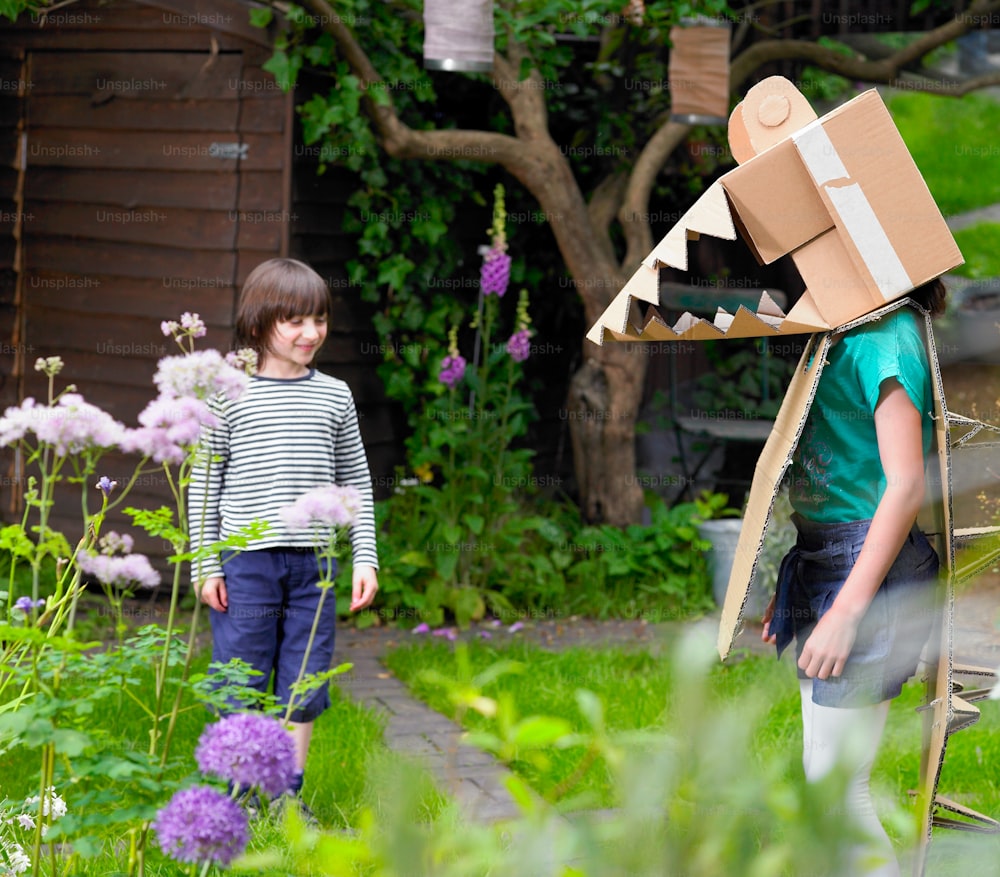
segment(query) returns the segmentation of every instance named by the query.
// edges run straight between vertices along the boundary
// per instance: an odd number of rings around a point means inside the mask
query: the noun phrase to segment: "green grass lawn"
[[[519,716],[538,714],[562,717],[578,732],[586,727],[573,695],[580,688],[592,691],[603,700],[609,730],[620,733],[644,730],[672,732],[682,705],[675,700],[677,685],[670,658],[632,650],[575,648],[554,654],[522,642],[501,646],[470,642],[468,655],[472,672],[479,673],[499,660],[513,660],[524,666],[524,672],[503,676],[483,690],[489,698],[513,697]],[[796,770],[801,744],[798,691],[793,663],[768,656],[749,655],[723,664],[715,662],[708,674],[705,702],[699,706],[725,714],[725,705],[752,703],[760,712],[752,721],[753,756],[762,764],[785,759],[785,770]],[[886,829],[903,848],[912,843],[915,828],[907,792],[918,785],[922,720],[915,710],[923,698],[923,683],[912,681],[892,707],[884,740],[871,780],[876,798],[890,813]],[[986,701],[979,724],[952,737],[940,786],[942,793],[988,815],[1000,816],[1000,777],[993,768],[1000,760],[1000,704]],[[563,795],[576,798],[575,806],[591,807],[617,805],[609,768],[601,762],[586,765],[580,749],[552,750],[543,765],[517,761],[512,765],[544,796]],[[421,697],[443,712],[455,714],[444,691],[421,677],[428,669],[456,679],[463,675],[452,646],[429,641],[397,649],[388,658],[389,667]],[[491,728],[490,720],[470,711],[464,719],[470,729]],[[992,864],[1000,851],[994,838],[981,841],[989,847]],[[940,858],[951,841],[932,844],[932,852]],[[951,873],[939,862],[935,874]],[[963,868],[963,877],[976,872]]]
[[[971,94],[960,99],[919,93],[894,94],[887,103],[896,124],[942,213],[947,216],[986,206],[1000,201],[1000,146],[995,135],[1000,128],[1000,102],[984,94]]]
[[[983,222],[957,231],[954,236],[962,253],[966,260],[964,264],[954,269],[953,273],[972,279],[991,278],[1000,276],[1000,223]]]

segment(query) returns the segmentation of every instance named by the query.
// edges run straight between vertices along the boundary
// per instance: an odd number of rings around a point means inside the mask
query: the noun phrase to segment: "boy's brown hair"
[[[330,309],[329,289],[323,278],[306,264],[290,258],[275,258],[261,263],[246,278],[238,300],[235,324],[235,345],[237,349],[247,347],[253,349],[262,360],[268,352],[267,342],[277,322],[296,316],[328,316]]]

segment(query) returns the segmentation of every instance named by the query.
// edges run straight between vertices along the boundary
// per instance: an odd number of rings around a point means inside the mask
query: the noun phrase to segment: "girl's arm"
[[[809,677],[822,679],[840,675],[853,646],[858,624],[905,542],[923,502],[925,483],[921,416],[903,387],[894,377],[882,382],[874,416],[880,458],[886,479],[886,489],[877,507],[860,553],[840,592],[829,609],[822,617],[805,643],[798,665]]]

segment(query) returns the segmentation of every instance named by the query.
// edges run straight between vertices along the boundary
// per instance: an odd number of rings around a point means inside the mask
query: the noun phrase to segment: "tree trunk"
[[[635,426],[642,397],[648,358],[643,345],[625,344],[610,344],[600,347],[584,341],[584,364],[571,379],[567,403],[567,408],[581,511],[587,521],[602,521],[621,527],[641,520],[643,494],[635,474]]]

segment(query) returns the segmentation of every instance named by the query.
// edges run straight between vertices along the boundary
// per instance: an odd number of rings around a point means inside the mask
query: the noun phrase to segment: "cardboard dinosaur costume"
[[[914,306],[905,294],[964,262],[960,252],[877,91],[869,90],[820,118],[789,80],[773,76],[754,86],[729,117],[729,142],[739,166],[716,181],[656,246],[587,334],[594,343],[637,340],[699,340],[812,333],[756,467],[721,618],[718,646],[722,659],[729,654],[741,622],[777,494],[808,416],[833,334],[879,318],[899,307]],[[974,702],[986,696],[987,689],[963,690],[954,675],[993,677],[993,669],[953,663],[953,590],[955,583],[982,571],[1000,555],[994,529],[956,530],[952,517],[953,456],[985,425],[947,411],[930,316],[923,316],[934,393],[938,467],[930,467],[933,522],[922,521],[924,531],[937,534],[943,571],[929,671],[918,800],[923,832],[914,872],[922,875],[932,826],[999,831],[1000,823],[939,795],[938,784],[949,735],[976,722],[979,712]],[[739,233],[763,265],[790,254],[808,289],[785,315],[765,292],[755,313],[742,306],[733,314],[720,310],[711,322],[686,313],[670,326],[658,311],[660,266],[687,269],[687,243],[703,234],[734,240]],[[632,321],[642,302],[650,306],[638,324]]]

